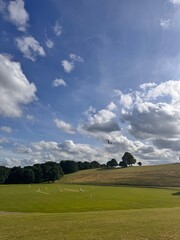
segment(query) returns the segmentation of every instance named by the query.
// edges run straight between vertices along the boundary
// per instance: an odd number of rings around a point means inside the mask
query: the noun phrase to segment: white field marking
[[[51,193],[44,192],[39,190],[35,190],[35,192],[41,193],[44,194],[48,194],[49,195]]]
[[[79,192],[79,190],[71,189],[64,188],[65,191],[75,192]]]

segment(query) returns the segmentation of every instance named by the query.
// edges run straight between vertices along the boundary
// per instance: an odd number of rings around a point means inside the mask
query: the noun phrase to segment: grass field
[[[163,185],[158,181],[161,187],[116,186],[98,186],[99,180],[99,174],[104,173],[106,177],[99,183],[112,185],[120,172],[122,180],[122,169],[112,170],[89,170],[67,175],[61,181],[54,184],[9,185],[0,185],[0,240],[31,240],[52,240],[56,239],[69,240],[110,240],[108,239],[120,240],[179,240],[180,232],[180,187],[170,187],[175,180],[171,175],[174,171],[174,177],[178,180],[178,172],[179,164],[174,168],[175,165],[168,165],[169,169],[167,179],[169,179],[169,183]],[[137,178],[135,176],[139,170],[139,174],[138,180],[143,179],[146,174],[150,173],[150,168],[154,172],[151,178],[157,172],[163,171],[168,166],[153,166],[153,168],[147,167],[137,167],[125,169],[124,174],[132,180]],[[92,174],[95,185],[85,185],[65,184],[65,182],[70,182],[75,183],[84,177],[84,183],[90,183],[89,179]],[[94,174],[97,174],[96,178]]]
[[[180,207],[180,195],[178,195],[180,188],[174,189],[175,188],[165,189],[145,188],[129,187],[91,186],[69,185],[47,184],[35,184],[30,187],[27,185],[4,185],[0,186],[0,211],[23,212],[57,213],[60,212],[82,212],[91,211],[136,209],[153,208],[163,208]]]
[[[63,213],[31,214],[33,213],[25,214],[4,214],[0,215],[0,239],[3,240],[112,240],[179,240],[180,232],[180,208],[174,208],[170,209],[166,209],[152,209],[130,210],[107,211],[97,212],[73,213]]]
[[[62,178],[61,182],[65,183],[86,184],[94,184],[117,185],[133,185],[138,186],[136,185],[143,186],[176,186],[180,187],[180,164],[164,164],[166,165],[148,166],[134,167],[118,169],[99,169],[85,170],[72,174],[66,175]]]

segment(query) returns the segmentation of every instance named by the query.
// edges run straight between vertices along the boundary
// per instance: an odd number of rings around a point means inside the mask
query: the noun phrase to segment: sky
[[[137,161],[141,161],[143,165],[174,163],[179,161],[180,151],[180,9],[180,0],[90,0],[38,0],[0,0],[0,146],[0,165],[11,167],[16,166],[24,166],[51,161],[71,160],[78,161],[97,161],[103,164],[113,158],[119,162],[125,152],[131,152]]]

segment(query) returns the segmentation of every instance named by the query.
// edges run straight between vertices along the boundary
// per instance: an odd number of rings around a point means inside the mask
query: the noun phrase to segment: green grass
[[[172,164],[170,165],[144,167],[134,167],[125,169],[105,170],[94,170],[80,171],[74,174],[67,175],[60,181],[54,184],[38,184],[24,185],[0,185],[0,240],[84,240],[146,240],[179,240],[180,232],[180,164]],[[124,184],[134,184],[134,186],[118,186]],[[138,185],[148,185],[145,187],[138,187]],[[76,185],[79,182],[84,185]],[[157,187],[147,187],[153,185]],[[92,182],[94,186],[90,185]]]
[[[121,169],[96,169],[79,171],[73,174],[68,174],[63,177],[60,182],[68,184],[68,183],[81,184],[114,185],[119,185],[152,186],[159,186],[180,187],[180,164],[166,164],[164,165],[148,166],[123,168]]]
[[[126,210],[94,212],[77,213],[31,214],[33,213],[25,214],[0,214],[0,239],[3,240],[58,240],[111,240],[109,239],[118,240],[179,240],[180,232],[180,208],[174,208],[172,209],[156,209]]]
[[[128,187],[92,186],[69,185],[49,184],[35,184],[30,187],[27,185],[0,185],[0,211],[23,212],[57,213],[64,212],[81,212],[92,211],[115,210],[133,209],[154,208],[161,208],[180,207],[180,195],[172,195],[180,192],[180,188],[178,189],[171,188],[167,189]],[[83,191],[79,191],[81,187]]]

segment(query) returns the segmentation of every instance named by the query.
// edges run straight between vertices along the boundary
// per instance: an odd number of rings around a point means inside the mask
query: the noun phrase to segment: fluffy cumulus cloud
[[[0,109],[0,115],[7,117],[18,117],[22,116],[22,109],[23,105],[25,105],[35,100],[36,98],[35,94],[36,90],[36,88],[34,84],[29,82],[25,75],[24,74],[21,67],[21,63],[13,61],[9,56],[0,54],[0,102],[1,100]]]
[[[72,53],[70,54],[69,55],[70,60],[63,60],[62,59],[61,64],[63,67],[65,72],[68,73],[72,72],[75,67],[75,63],[78,62],[82,62],[80,63],[84,62],[83,58],[75,54]]]
[[[67,87],[67,86],[66,82],[62,79],[55,79],[52,84],[53,84],[53,87],[57,87],[62,86]]]
[[[91,107],[85,112],[84,113],[84,118],[81,123],[78,127],[78,131],[81,133],[86,134],[88,135],[104,141],[106,141],[106,139],[112,140],[112,134],[115,132],[119,132],[120,130],[120,128],[118,124],[116,118],[116,114],[112,111],[116,109],[116,105],[114,103],[110,103],[107,107],[107,109],[102,109],[97,112],[93,107]]]
[[[8,7],[9,20],[16,26],[19,31],[26,31],[27,27],[27,23],[29,19],[29,15],[25,9],[24,2],[23,0],[17,0],[13,1],[10,1]]]
[[[44,50],[43,47],[40,46],[40,44],[34,37],[30,36],[25,36],[17,38],[16,39],[16,44],[19,50],[22,52],[24,57],[33,61],[36,61],[37,56],[41,56],[44,57],[46,55]]]
[[[178,140],[180,136],[180,81],[169,80],[158,85],[153,83],[148,84],[144,84],[140,86],[140,91],[132,92],[128,95],[131,97],[131,103],[127,107],[121,99],[123,98],[123,93],[120,94],[121,114],[122,119],[129,124],[129,133],[135,137],[144,140],[150,140],[155,146],[160,147],[165,149],[169,148],[173,150],[175,149],[180,151],[177,144]]]
[[[59,119],[55,119],[54,121],[57,127],[61,130],[65,132],[70,134],[74,134],[75,132],[75,131],[71,125],[70,124],[63,121]]]
[[[65,60],[62,60],[61,63],[63,67],[65,72],[68,73],[72,72],[75,67],[73,62]]]

